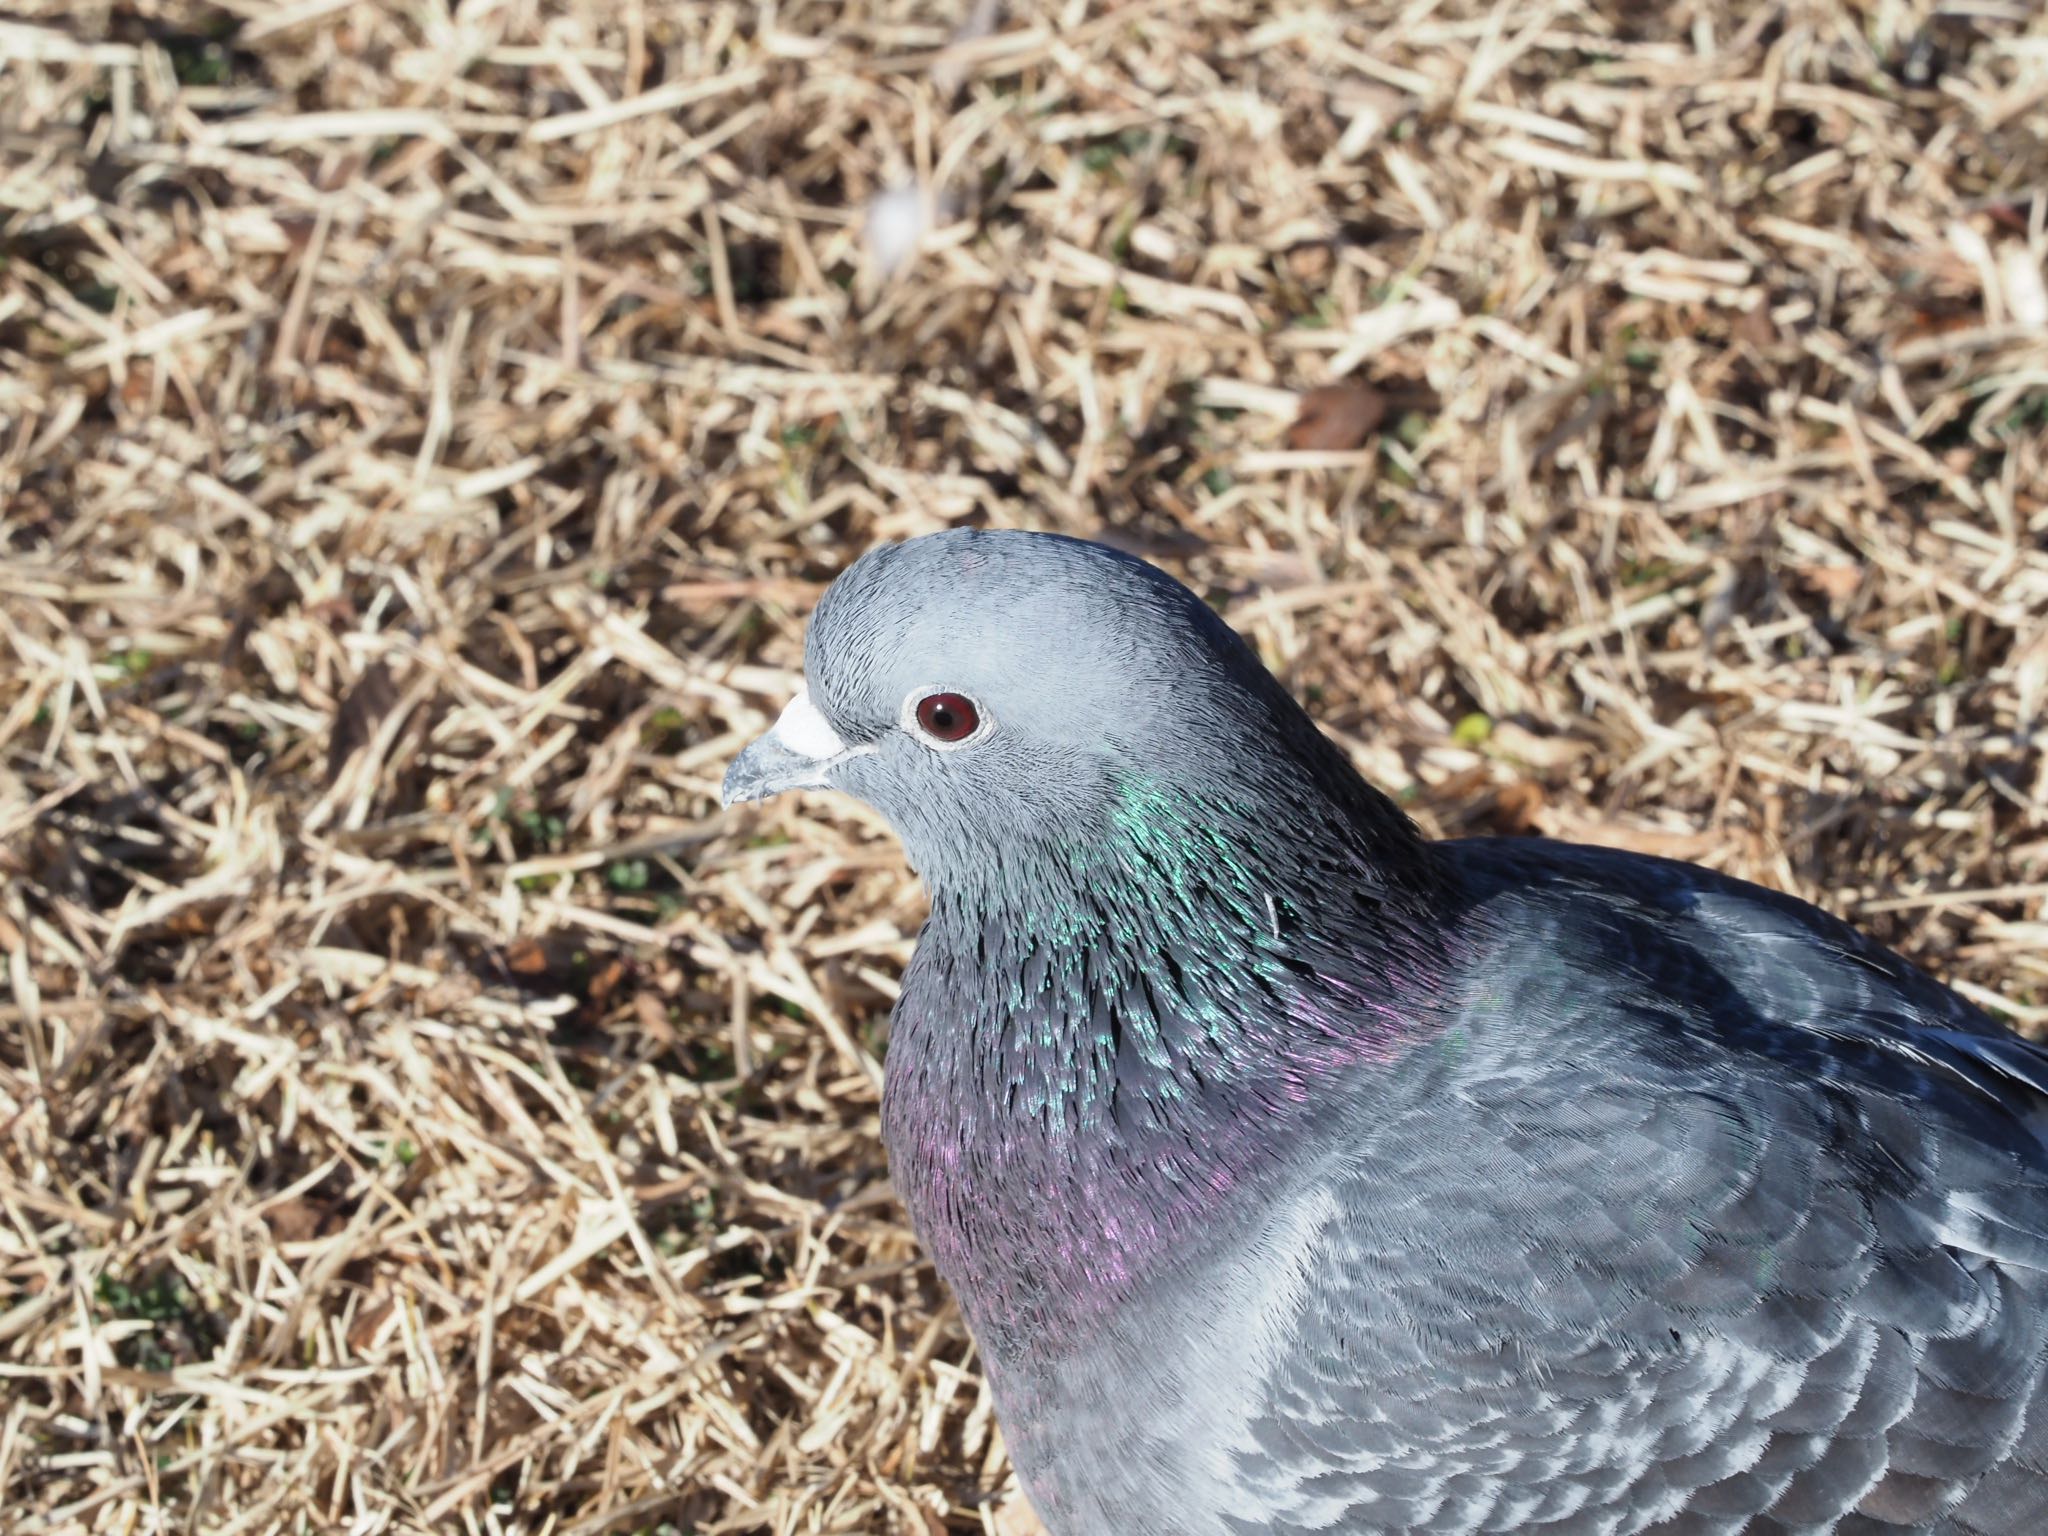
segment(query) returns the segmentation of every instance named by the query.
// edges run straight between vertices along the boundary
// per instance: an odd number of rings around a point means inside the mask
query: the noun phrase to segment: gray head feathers
[[[956,529],[869,551],[832,584],[813,617],[806,644],[807,697],[792,728],[823,750],[791,757],[775,734],[748,750],[727,780],[728,798],[751,798],[798,784],[837,787],[869,802],[891,820],[920,871],[936,884],[1049,839],[1069,844],[1096,836],[1131,782],[1196,788],[1249,806],[1273,793],[1289,803],[1334,796],[1342,815],[1397,834],[1406,821],[1363,785],[1242,640],[1201,600],[1163,571],[1108,547],[1052,534]],[[957,744],[921,727],[919,704],[939,696],[964,703],[975,729]]]

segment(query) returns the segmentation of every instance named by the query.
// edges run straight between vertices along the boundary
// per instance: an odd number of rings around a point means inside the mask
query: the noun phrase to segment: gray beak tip
[[[754,785],[748,782],[752,775],[744,772],[744,754],[730,765],[721,783],[720,794],[721,807],[725,809],[752,802],[759,798]]]
[[[806,690],[800,689],[773,727],[748,745],[734,758],[722,780],[720,796],[724,808],[765,799],[786,790],[824,785],[826,769],[849,754],[849,750],[809,701]]]
[[[785,787],[790,787],[788,781],[798,776],[800,765],[791,763],[772,736],[765,736],[749,744],[730,764],[721,782],[720,797],[722,807],[729,809],[738,805],[761,801]]]

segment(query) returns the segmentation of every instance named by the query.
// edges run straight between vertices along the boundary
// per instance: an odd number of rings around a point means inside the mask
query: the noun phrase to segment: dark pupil
[[[934,694],[920,701],[917,713],[920,725],[932,736],[949,741],[962,739],[973,731],[977,718],[973,705],[963,697],[953,694]]]

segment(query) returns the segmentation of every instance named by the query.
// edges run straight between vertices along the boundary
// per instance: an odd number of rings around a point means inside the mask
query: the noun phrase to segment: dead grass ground
[[[2026,1024],[2048,1023],[2048,451],[2048,25],[2036,0],[1412,0],[1039,0],[962,15],[962,0],[228,1],[17,0],[0,33],[0,1521],[10,1533],[989,1530],[1006,1476],[970,1345],[889,1199],[874,1114],[885,1013],[920,898],[874,821],[840,802],[719,812],[719,771],[791,686],[807,604],[868,543],[967,518],[1063,528],[1142,548],[1211,593],[1378,780],[1438,832],[1533,828],[1693,857],[1822,901]],[[892,283],[863,266],[861,211],[875,191],[923,178],[947,216]],[[1290,436],[1299,391],[1347,378],[1372,389],[1323,397]]]

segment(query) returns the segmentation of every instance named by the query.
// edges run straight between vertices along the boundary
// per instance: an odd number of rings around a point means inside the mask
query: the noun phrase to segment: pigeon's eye
[[[959,744],[975,734],[981,723],[978,708],[971,699],[957,692],[942,691],[926,694],[917,700],[913,712],[918,729],[935,742],[948,745]]]

